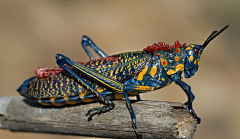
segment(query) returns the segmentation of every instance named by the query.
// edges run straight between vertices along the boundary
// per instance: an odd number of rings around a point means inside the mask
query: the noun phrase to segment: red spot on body
[[[179,57],[175,57],[175,60],[178,61],[181,59]]]
[[[182,47],[184,48],[186,45],[186,43],[183,43]]]
[[[164,66],[166,63],[165,61],[162,62]]]
[[[178,53],[181,51],[179,50],[181,49],[177,48],[176,51]]]
[[[158,47],[158,44],[156,43],[154,43],[153,46]]]
[[[45,78],[50,76],[51,75],[56,75],[62,72],[64,70],[61,68],[35,68],[35,73],[38,79],[39,78]]]
[[[151,49],[151,46],[147,46],[148,51],[152,50]]]
[[[162,42],[158,42],[158,45],[161,46],[162,46]]]
[[[175,48],[180,48],[180,45],[179,41],[175,41]]]
[[[162,48],[163,51],[168,51],[168,47],[165,45],[163,45]]]
[[[155,52],[157,49],[157,48],[152,46],[151,49],[151,51]]]

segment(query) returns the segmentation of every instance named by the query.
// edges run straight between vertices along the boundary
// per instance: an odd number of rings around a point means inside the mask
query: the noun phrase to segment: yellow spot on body
[[[162,81],[165,81],[165,78],[162,78]]]
[[[165,59],[160,59],[162,66],[165,67],[169,64],[168,63]]]
[[[168,83],[166,86],[170,85],[172,83]]]
[[[125,97],[124,96],[123,94],[115,94],[115,98],[117,99],[121,99]]]
[[[155,75],[157,71],[157,67],[155,66],[154,65],[151,69],[150,74],[154,79],[154,75]]]
[[[111,65],[108,65],[108,68],[111,68]]]
[[[56,99],[54,98],[50,98],[51,101],[54,101]]]
[[[77,103],[77,101],[68,101],[67,104],[73,105]]]
[[[92,102],[94,100],[90,99],[82,99],[83,102]]]
[[[115,74],[117,74],[119,69],[116,69]]]
[[[193,55],[188,58],[192,61],[193,61]]]
[[[69,97],[64,97],[64,100],[67,100],[68,98]]]
[[[183,71],[184,69],[183,70],[184,66],[183,64],[178,64],[176,67],[176,71],[181,70]]]
[[[62,106],[62,104],[60,103],[53,103],[54,106]]]
[[[196,60],[195,59],[194,64],[196,64]]]
[[[148,66],[146,66],[138,75],[138,76],[137,80],[140,81],[144,80],[143,79],[144,74],[145,75],[148,70]]]
[[[96,90],[100,93],[104,90],[99,88]]]
[[[172,75],[172,74],[176,73],[176,71],[171,69],[167,72],[168,75]]]
[[[111,78],[113,75],[113,70],[111,70],[110,75]]]
[[[122,72],[124,67],[123,66],[120,70],[120,72]]]
[[[175,52],[176,50],[176,53],[180,53],[181,52],[180,48],[176,48]]]
[[[185,50],[185,51],[190,50],[192,49],[189,45]]]
[[[82,93],[81,92],[80,97],[84,97],[86,94],[87,93]]]
[[[181,59],[179,57],[175,57],[175,61],[179,61]]]
[[[198,67],[200,64],[200,58],[198,61]]]
[[[140,86],[136,85],[135,87],[137,87],[134,89],[139,90],[144,90],[149,91],[155,88],[147,86]]]
[[[189,45],[192,47],[194,47],[194,45]]]
[[[47,103],[41,103],[39,104],[46,106],[50,104]]]

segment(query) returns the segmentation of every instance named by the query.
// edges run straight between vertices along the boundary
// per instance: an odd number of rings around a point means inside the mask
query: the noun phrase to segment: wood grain
[[[124,100],[115,100],[116,107],[110,111],[99,115],[95,113],[89,117],[85,117],[88,109],[105,106],[98,102],[94,103],[82,104],[73,106],[59,107],[43,107],[31,99],[27,99],[16,96],[12,96],[10,97],[0,97],[0,128],[16,131],[37,132],[45,133],[64,134],[111,138],[136,138],[135,134],[132,128],[130,115],[127,108]],[[181,103],[171,102],[147,101],[132,101],[132,103],[136,116],[138,131],[142,133],[144,138],[192,138],[196,128],[196,122],[189,113],[187,109],[183,107]]]

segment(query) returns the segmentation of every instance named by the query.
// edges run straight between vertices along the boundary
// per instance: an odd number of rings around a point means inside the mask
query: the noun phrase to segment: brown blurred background
[[[235,139],[239,138],[240,134],[240,107],[239,103],[240,91],[240,75],[239,71],[240,67],[240,38],[239,40],[240,30],[239,26],[240,20],[240,0],[221,1],[217,0],[207,1],[175,0],[161,1],[80,1],[67,0],[44,1],[36,0],[34,1],[0,0],[0,78],[0,96],[18,95],[16,90],[24,80],[34,75],[34,67],[53,67],[58,65],[55,62],[55,54],[61,53],[76,61],[88,61],[88,58],[81,46],[81,39],[82,35],[87,35],[108,54],[112,54],[129,51],[141,50],[146,46],[161,41],[172,44],[178,39],[181,43],[185,42],[189,44],[193,43],[202,44],[208,36],[214,30],[218,30],[228,24],[231,26],[218,37],[212,41],[202,55],[200,69],[191,79],[183,79],[191,86],[196,98],[193,104],[196,112],[202,119],[201,125],[197,125],[197,130],[194,136],[195,139],[224,139],[228,138]],[[187,98],[184,92],[179,86],[172,84],[169,87],[142,95],[142,99],[147,100],[186,102]],[[69,139],[86,138],[76,136],[30,133],[12,132],[5,130],[0,130],[0,139],[26,139],[30,138],[41,139]]]

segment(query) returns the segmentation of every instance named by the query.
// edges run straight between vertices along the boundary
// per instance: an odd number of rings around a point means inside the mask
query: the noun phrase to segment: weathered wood
[[[9,97],[0,97],[0,128],[8,129],[14,131],[41,132],[46,133],[65,134],[89,136],[119,138],[136,138],[132,128],[130,115],[123,99],[114,101],[116,107],[112,110],[105,113],[92,115],[92,119],[86,117],[86,114],[89,109],[97,107],[102,107],[103,105],[98,102],[94,103],[84,104],[68,107],[42,107],[33,100],[15,96]],[[196,128],[196,123],[187,110],[183,107],[181,103],[151,101],[150,101],[131,101],[136,115],[138,131],[142,133],[144,138],[192,138]]]

